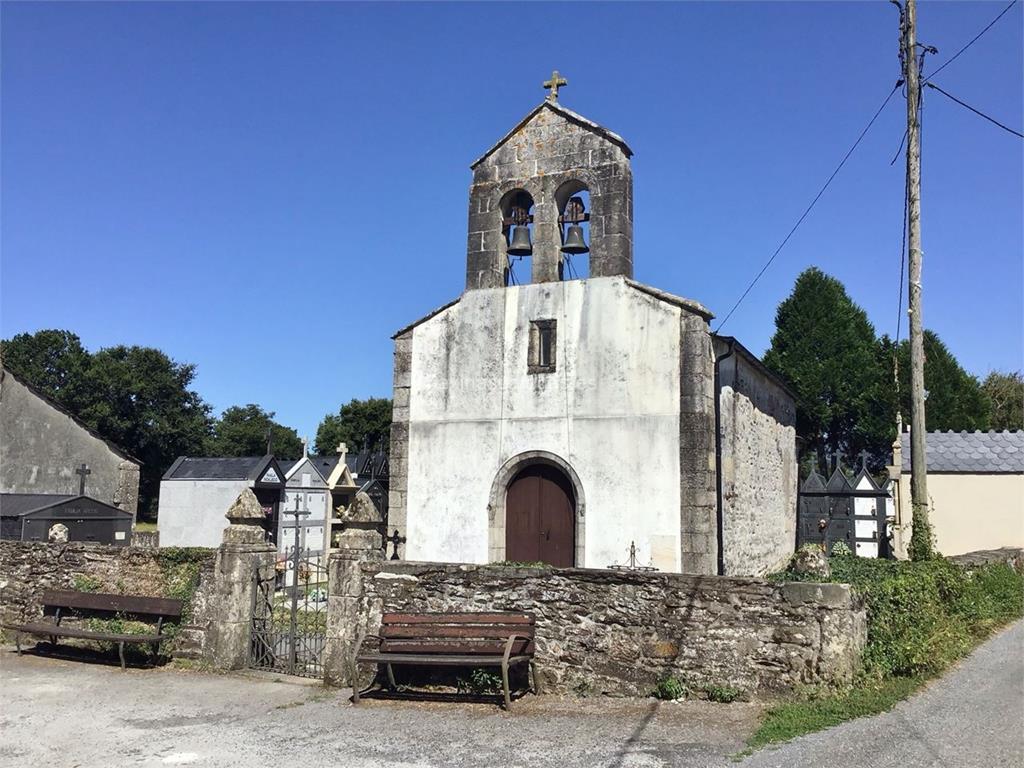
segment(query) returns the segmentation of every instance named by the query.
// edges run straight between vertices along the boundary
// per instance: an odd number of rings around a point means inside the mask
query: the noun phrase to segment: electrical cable
[[[967,104],[933,83],[925,81],[924,85],[941,93],[951,100],[1006,131],[1020,138],[1024,139],[1024,134],[1007,126],[984,113]]]
[[[1004,15],[1015,5],[1018,0],[1012,0],[991,22],[949,59],[924,79],[923,83],[927,83],[929,80],[954,61],[981,37]]]
[[[783,240],[716,328],[715,333],[719,332],[740,305],[785,246],[843,167],[903,82],[901,78],[894,86],[857,138],[810,204],[804,211]]]

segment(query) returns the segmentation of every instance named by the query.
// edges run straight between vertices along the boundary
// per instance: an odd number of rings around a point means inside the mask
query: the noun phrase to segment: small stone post
[[[381,535],[373,528],[352,526],[343,530],[339,537],[339,548],[330,555],[328,565],[329,590],[326,645],[325,650],[325,682],[331,685],[344,686],[356,684],[351,680],[350,665],[355,643],[360,635],[366,628],[367,619],[363,604],[363,584],[362,563],[370,561],[382,561],[384,557]]]
[[[214,667],[220,669],[239,669],[247,666],[250,649],[252,612],[255,595],[255,575],[258,569],[266,569],[268,577],[273,572],[276,550],[266,539],[266,514],[251,489],[244,489],[225,515],[230,523],[223,533],[222,543],[217,552],[213,604],[217,606],[216,616],[208,630],[204,657]]]

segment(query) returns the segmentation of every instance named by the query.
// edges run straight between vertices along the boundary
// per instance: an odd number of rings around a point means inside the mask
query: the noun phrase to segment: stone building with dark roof
[[[0,367],[0,493],[29,494],[85,495],[134,515],[137,511],[141,462],[79,421],[77,417],[13,375],[10,371]]]
[[[958,432],[927,432],[926,442],[930,519],[938,551],[947,556],[1005,547],[1024,547],[1024,431]],[[892,480],[895,517],[893,543],[897,556],[905,556],[913,525],[911,493],[910,433],[902,432],[893,447],[893,461],[889,469]]]

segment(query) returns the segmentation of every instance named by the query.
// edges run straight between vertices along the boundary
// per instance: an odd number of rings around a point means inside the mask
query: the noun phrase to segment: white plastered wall
[[[492,486],[500,468],[513,457],[533,450],[561,457],[577,474],[585,499],[583,559],[577,566],[602,567],[627,561],[631,541],[636,543],[638,562],[668,571],[680,570],[679,371],[680,309],[629,287],[621,277],[468,291],[458,303],[413,330],[409,430],[407,560],[484,563],[490,559],[489,538],[493,511],[488,508]],[[556,372],[545,374],[527,373],[528,333],[530,320],[557,319]]]
[[[161,547],[180,546],[216,547],[220,545],[223,531],[228,525],[225,514],[243,490],[251,485],[250,480],[165,480],[161,482],[159,502],[158,521]]]

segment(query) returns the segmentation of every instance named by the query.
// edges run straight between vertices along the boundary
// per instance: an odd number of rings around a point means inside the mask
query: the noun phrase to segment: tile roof
[[[940,473],[1009,474],[1024,474],[1024,431],[956,432],[927,432],[926,444],[928,472]],[[901,433],[903,472],[910,472],[910,433]]]

